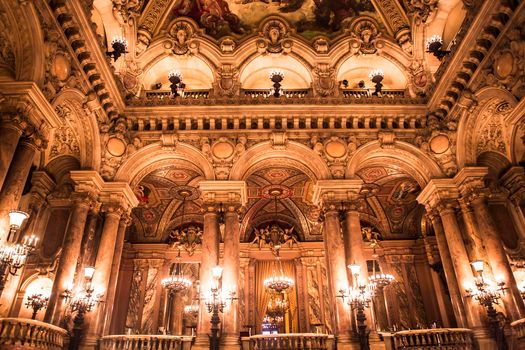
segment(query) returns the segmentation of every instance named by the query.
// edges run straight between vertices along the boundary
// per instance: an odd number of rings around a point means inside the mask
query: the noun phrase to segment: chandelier
[[[279,318],[283,318],[285,313],[289,310],[289,303],[284,297],[283,293],[274,293],[271,297],[267,305],[266,314],[269,318],[276,320]]]
[[[275,247],[276,261],[277,268],[273,270],[273,275],[269,277],[264,280],[264,286],[269,289],[277,293],[281,293],[294,286],[294,281],[292,278],[285,276],[282,266],[281,260],[279,254],[279,247]]]
[[[177,258],[173,272],[169,277],[162,279],[161,283],[163,287],[167,289],[171,293],[173,293],[185,290],[192,286],[192,281],[184,276],[181,265],[180,261],[181,253],[181,247],[179,246]]]
[[[42,291],[42,292],[35,293],[28,295],[27,300],[25,304],[25,306],[32,309],[32,315],[31,319],[36,319],[36,316],[39,311],[40,310],[47,307],[49,300],[50,295],[49,294]]]

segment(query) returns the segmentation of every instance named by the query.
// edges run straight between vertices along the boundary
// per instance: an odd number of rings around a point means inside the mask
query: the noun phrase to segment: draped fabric
[[[264,280],[272,275],[278,268],[275,260],[261,260],[256,263],[255,273],[256,285],[256,308],[255,312],[256,318],[256,330],[259,335],[262,331],[262,324],[270,298],[270,294],[264,286]],[[291,333],[298,332],[297,296],[295,285],[290,292],[286,293],[286,298],[290,304],[290,309],[285,318],[286,325],[285,330]],[[282,264],[283,271],[285,275],[290,277],[296,282],[295,266],[293,261],[283,259]]]

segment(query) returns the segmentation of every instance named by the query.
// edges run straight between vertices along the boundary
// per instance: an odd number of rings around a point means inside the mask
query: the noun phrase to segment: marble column
[[[456,321],[457,327],[462,328],[468,327],[465,309],[461,295],[460,285],[458,283],[454,270],[454,266],[441,220],[437,213],[433,213],[429,216],[433,226],[439,253],[446,280],[453,310]]]
[[[122,206],[116,203],[103,204],[102,210],[105,214],[103,228],[100,240],[95,263],[95,271],[92,283],[94,287],[107,296],[117,238],[119,231],[121,215],[123,214],[123,210]],[[99,305],[87,321],[87,334],[84,341],[88,346],[91,341],[96,341],[103,317],[107,312],[106,308],[109,303],[107,299],[105,303]]]
[[[455,212],[455,202],[448,202],[438,206],[438,211],[441,218],[448,247],[455,273],[458,284],[462,286],[473,286],[475,280],[463,239],[457,220]],[[483,329],[481,318],[481,309],[472,298],[468,298],[465,293],[462,293],[465,307],[465,317],[469,328],[478,329]]]
[[[335,205],[329,205],[325,213],[324,232],[324,240],[329,278],[329,284],[331,288],[331,299],[333,303],[336,316],[335,331],[337,338],[338,349],[349,349],[351,341],[351,328],[350,308],[342,298],[337,297],[339,290],[346,290],[348,287],[347,270],[345,258],[345,254],[343,241],[341,233],[339,214]]]
[[[64,309],[64,302],[62,295],[66,288],[73,283],[76,266],[79,258],[82,238],[89,210],[93,202],[92,197],[83,193],[72,193],[73,204],[69,222],[64,241],[62,245],[62,251],[59,259],[48,305],[44,319],[45,322],[59,325],[61,321],[61,314]]]
[[[239,273],[240,265],[240,229],[239,216],[237,212],[239,206],[233,205],[227,205],[224,215],[224,246],[222,287],[225,293],[232,292],[238,298]],[[222,340],[224,349],[240,349],[239,338],[239,326],[238,301],[233,301],[225,309],[223,315],[223,335]]]
[[[7,114],[0,115],[0,134],[2,137],[0,144],[0,189],[1,189],[8,171],[20,138],[24,130],[28,125],[26,120],[17,115]]]
[[[469,257],[471,261],[478,260],[486,260],[486,255],[483,247],[483,243],[479,235],[479,231],[473,210],[471,206],[468,202],[463,199],[459,199],[460,206],[461,212],[465,226],[465,233],[464,237],[468,247],[467,252],[469,253]]]
[[[471,201],[481,235],[487,252],[488,262],[491,266],[494,277],[499,281],[505,282],[505,285],[508,289],[502,297],[507,314],[512,322],[525,317],[525,306],[519,290],[513,273],[495,223],[490,212],[484,195],[480,195],[472,194]]]
[[[121,218],[116,238],[114,254],[113,260],[111,268],[110,277],[108,288],[106,295],[106,305],[102,328],[102,335],[106,335],[110,334],[110,329],[114,307],[118,280],[124,244],[126,230],[130,220],[129,214],[122,218]]]
[[[183,329],[184,304],[183,298],[182,291],[179,291],[172,294],[171,298],[168,299],[171,303],[170,308],[169,326],[169,330],[172,335],[182,335]]]
[[[359,204],[355,201],[347,204],[348,206],[345,215],[344,226],[343,226],[345,250],[346,254],[346,265],[354,264],[355,263],[361,265],[361,273],[360,278],[366,280],[368,277],[367,263],[363,253],[363,241],[360,222],[359,211],[358,212]],[[347,267],[348,279],[353,282],[353,277],[350,270]]]
[[[218,224],[218,215],[216,206],[213,204],[204,204],[204,225],[202,239],[202,248],[200,268],[199,274],[200,278],[200,293],[205,296],[210,295],[213,279],[211,269],[219,263],[219,254],[220,234]],[[199,318],[197,326],[197,336],[194,345],[195,349],[207,349],[209,346],[209,341],[208,334],[210,334],[211,325],[210,322],[211,318],[206,308],[204,297],[200,299],[200,307]]]
[[[38,147],[34,140],[25,139],[20,141],[16,150],[12,161],[4,181],[0,194],[0,243],[6,241],[9,233],[9,211],[13,209],[18,209],[19,202],[35,155]]]

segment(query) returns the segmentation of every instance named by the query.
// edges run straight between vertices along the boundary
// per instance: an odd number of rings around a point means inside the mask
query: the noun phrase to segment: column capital
[[[246,205],[248,199],[247,190],[247,186],[245,181],[201,181],[199,184],[199,188],[201,192],[201,197],[205,203],[217,203],[215,204],[223,203],[224,205],[235,204],[239,204],[242,206]]]
[[[465,167],[460,170],[453,179],[454,182],[457,186],[461,196],[466,197],[470,197],[474,193],[479,194],[487,194],[487,189],[485,185],[485,178],[488,174],[488,167]]]
[[[24,132],[31,124],[29,120],[26,116],[21,113],[13,112],[2,112],[0,115],[0,127],[5,128],[13,129],[21,136]]]
[[[330,203],[353,201],[357,200],[362,196],[361,191],[363,185],[363,181],[359,179],[350,179],[346,180],[320,180],[314,185],[312,199],[312,203],[321,207]]]
[[[431,212],[434,209],[442,209],[450,206],[451,204],[456,202],[460,195],[459,190],[453,179],[431,179],[429,182],[417,197],[417,201],[426,207],[427,212]]]
[[[30,191],[33,197],[38,197],[42,199],[42,200],[46,198],[56,185],[52,178],[44,171],[33,171],[31,178],[31,189]]]
[[[103,210],[109,213],[119,213],[120,215],[131,211],[131,209],[137,206],[139,202],[129,185],[125,182],[108,182],[104,183],[100,192],[99,198],[103,206]]]
[[[509,192],[510,199],[518,204],[525,202],[525,170],[523,167],[519,167],[515,166],[517,167],[512,167],[501,177],[500,182],[501,185],[506,188]]]

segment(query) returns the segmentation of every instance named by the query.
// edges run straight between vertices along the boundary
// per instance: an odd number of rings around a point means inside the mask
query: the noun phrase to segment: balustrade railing
[[[181,94],[183,95],[176,98],[193,99],[207,99],[210,94],[210,90],[186,90]],[[153,90],[147,91],[145,93],[146,98],[151,99],[167,99],[172,97],[171,91]]]
[[[343,96],[347,98],[357,98],[355,99],[364,98],[371,98],[373,95],[374,89],[343,89],[342,92]],[[406,91],[399,89],[400,90],[394,89],[383,89],[381,93],[381,98],[406,98]]]
[[[101,337],[99,350],[188,350],[191,348],[191,344],[193,340],[193,336],[182,336],[160,335],[111,335]]]
[[[17,318],[0,318],[0,349],[15,349],[19,350],[26,349],[53,350],[62,350],[64,346],[64,342],[67,336],[67,331],[63,329],[53,325],[39,321],[29,319]]]
[[[434,329],[423,329],[402,331],[394,333],[392,337],[393,345],[393,349],[398,350],[404,349],[409,350],[428,350],[432,349],[453,350],[469,350],[474,349],[473,333],[470,329],[456,328],[438,328]]]
[[[241,338],[242,350],[331,350],[333,346],[334,336],[330,335],[313,333],[305,333],[303,334],[285,334],[263,335],[257,335]]]
[[[272,89],[243,89],[242,93],[245,97],[256,98],[268,98],[274,95]],[[310,89],[282,89],[281,96],[288,98],[304,98],[308,96]]]

